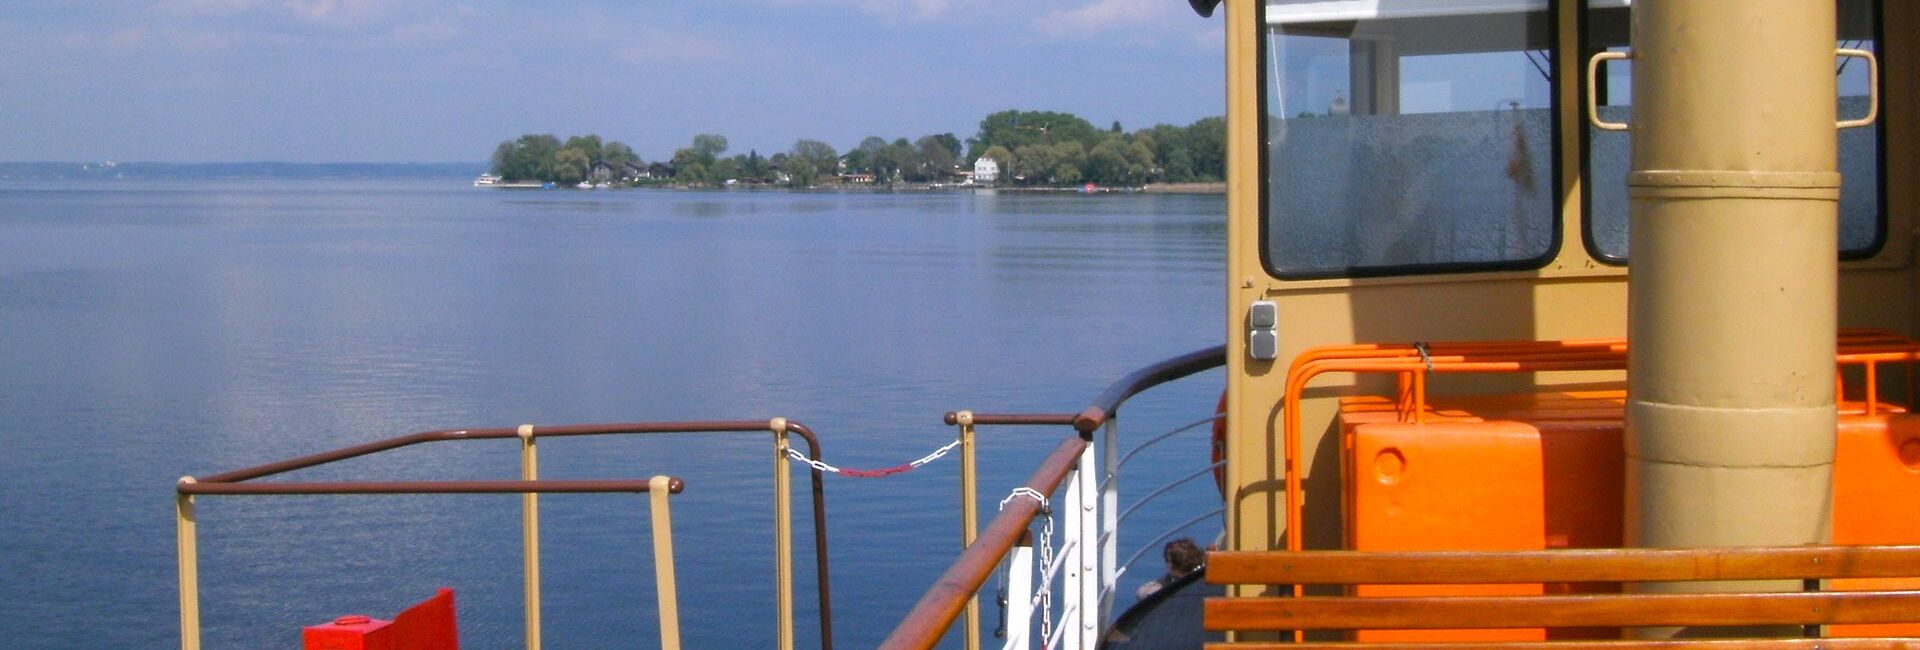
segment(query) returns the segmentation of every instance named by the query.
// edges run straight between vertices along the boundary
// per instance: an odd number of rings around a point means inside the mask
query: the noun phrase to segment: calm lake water
[[[8,648],[160,648],[178,644],[172,484],[180,475],[202,475],[419,430],[543,423],[791,417],[819,431],[828,461],[846,467],[891,467],[952,440],[946,410],[1072,412],[1128,370],[1221,341],[1224,200],[1211,196],[489,191],[443,181],[0,182],[0,551],[0,637]],[[442,586],[457,588],[463,639],[471,648],[508,648],[521,644],[519,498],[498,496],[202,497],[199,509],[205,637],[209,648],[296,647],[299,628],[352,612],[386,616]],[[771,435],[551,440],[541,445],[542,478],[684,477],[689,490],[673,502],[684,636],[690,648],[770,647],[773,643]],[[952,457],[892,479],[828,479],[837,646],[874,646],[958,551],[957,462]],[[542,499],[546,639],[550,648],[650,647],[657,643],[646,500],[632,496],[555,495]],[[477,440],[422,446],[291,475],[305,480],[517,478],[517,443]],[[982,446],[984,516],[1066,432],[1048,429],[984,429]],[[1134,440],[1207,415],[1222,384],[1218,371],[1143,397],[1124,412],[1122,435]],[[1128,466],[1122,502],[1206,464],[1204,434],[1178,437]],[[1120,546],[1128,551],[1219,500],[1204,480],[1184,487],[1130,523]],[[810,537],[796,531],[802,647],[816,643]],[[1120,592],[1158,574],[1151,551]],[[1219,530],[1211,523],[1191,531],[1204,541]],[[811,512],[798,491],[796,520]]]

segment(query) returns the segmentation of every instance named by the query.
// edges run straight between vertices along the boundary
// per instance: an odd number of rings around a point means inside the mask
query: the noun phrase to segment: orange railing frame
[[[1397,374],[1398,390],[1397,402],[1402,422],[1423,423],[1427,414],[1427,378],[1432,373],[1489,373],[1622,370],[1626,368],[1627,344],[1623,338],[1552,341],[1503,341],[1333,345],[1312,348],[1295,357],[1287,374],[1283,406],[1283,471],[1285,475],[1287,550],[1302,550],[1302,492],[1299,468],[1301,428],[1300,406],[1307,384],[1320,375],[1333,372]],[[1906,363],[1910,406],[1915,401],[1914,364],[1920,361],[1920,343],[1881,329],[1844,329],[1838,335],[1836,359],[1836,399],[1845,397],[1844,367],[1857,366],[1863,369],[1864,411],[1868,416],[1881,413],[1877,367],[1886,363]]]

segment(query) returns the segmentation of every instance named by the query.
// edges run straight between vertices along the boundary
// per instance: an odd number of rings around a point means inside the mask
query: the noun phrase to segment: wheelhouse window
[[[1885,237],[1885,221],[1882,207],[1881,170],[1884,145],[1877,125],[1838,131],[1839,169],[1843,176],[1839,208],[1839,255],[1845,259],[1862,259],[1877,253]],[[1585,233],[1589,251],[1598,258],[1624,264],[1628,256],[1628,206],[1626,178],[1630,165],[1629,133],[1588,129],[1587,134],[1587,182],[1583,183],[1586,206]],[[1583,16],[1585,57],[1599,51],[1627,51],[1630,37],[1630,0],[1588,0]],[[1836,47],[1869,50],[1879,55],[1879,2],[1872,0],[1839,0]],[[1631,62],[1614,62],[1600,67],[1596,84],[1599,115],[1608,122],[1631,123]],[[1854,59],[1837,59],[1834,66],[1838,84],[1838,114],[1841,120],[1867,115],[1869,94],[1866,64]]]
[[[1546,0],[1430,0],[1392,3],[1267,0],[1264,9],[1263,259],[1270,273],[1283,278],[1341,277],[1539,267],[1551,258],[1559,235],[1554,205],[1555,139],[1552,22]]]

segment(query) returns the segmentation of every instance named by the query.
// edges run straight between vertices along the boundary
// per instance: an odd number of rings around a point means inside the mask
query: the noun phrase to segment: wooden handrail
[[[1415,630],[1846,625],[1920,622],[1920,591],[1912,590],[1913,578],[1920,578],[1920,546],[1809,545],[1683,549],[1566,549],[1514,551],[1319,551],[1217,552],[1209,554],[1206,581],[1217,584],[1321,585],[1451,585],[1572,583],[1605,584],[1747,580],[1776,581],[1770,585],[1730,584],[1712,592],[1543,594],[1448,594],[1425,590],[1412,595],[1209,598],[1204,605],[1204,628],[1209,631],[1296,631],[1309,630]],[[1903,648],[1883,637],[1867,641],[1810,645],[1744,639],[1702,646],[1699,639],[1653,642],[1576,641],[1475,642],[1473,647],[1498,647],[1504,650],[1560,648]],[[1372,650],[1436,650],[1448,646],[1431,642],[1285,644],[1289,649],[1351,647]],[[1818,591],[1820,579],[1909,578],[1865,587],[1855,584],[1833,591]],[[1280,644],[1209,644],[1216,649],[1278,648]],[[1777,591],[1778,580],[1799,583],[1804,591]]]

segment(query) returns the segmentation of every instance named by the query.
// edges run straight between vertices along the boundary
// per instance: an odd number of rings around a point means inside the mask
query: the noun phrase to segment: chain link
[[[1023,486],[1013,489],[1009,495],[1000,502],[999,509],[1003,511],[1007,504],[1019,497],[1031,498],[1040,505],[1039,513],[1044,522],[1043,531],[1040,537],[1041,552],[1040,559],[1040,568],[1041,584],[1036,599],[1041,615],[1042,622],[1040,638],[1044,640],[1050,638],[1052,625],[1051,614],[1052,599],[1051,592],[1052,583],[1049,577],[1053,568],[1053,555],[1052,540],[1054,533],[1054,526],[1049,502],[1047,496],[1032,488]]]
[[[906,472],[915,469],[944,457],[961,443],[961,439],[956,439],[951,442],[922,457],[905,464],[887,468],[868,470],[837,467],[822,461],[810,458],[793,447],[787,447],[786,454],[792,459],[801,462],[818,471],[855,478],[878,478]]]

